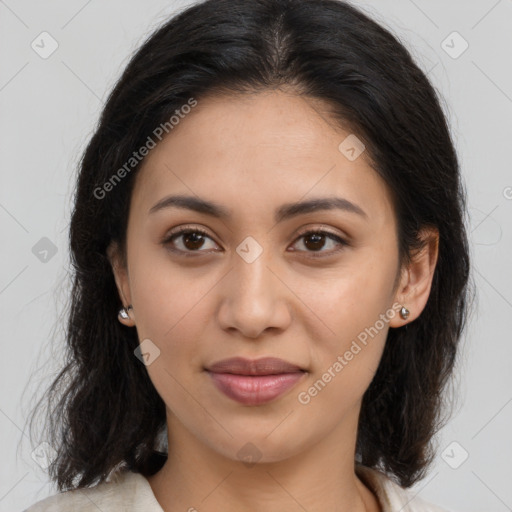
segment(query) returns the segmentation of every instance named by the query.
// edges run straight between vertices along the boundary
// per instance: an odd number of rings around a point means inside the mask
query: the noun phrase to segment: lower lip
[[[227,396],[232,399],[245,405],[257,405],[266,403],[276,398],[284,393],[294,386],[303,376],[306,372],[298,372],[275,375],[268,375],[252,376],[222,373],[218,373],[208,372],[217,388]]]

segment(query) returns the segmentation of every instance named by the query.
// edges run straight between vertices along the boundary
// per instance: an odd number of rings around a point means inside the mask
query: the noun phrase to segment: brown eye
[[[195,250],[200,249],[204,242],[204,235],[197,232],[187,232],[182,234],[183,238],[183,244],[187,249],[191,250]]]
[[[211,251],[207,250],[203,250],[208,240],[212,240],[210,236],[204,231],[198,228],[182,228],[168,235],[162,242],[162,244],[175,253],[180,253],[186,256],[195,256],[194,252],[198,254]]]
[[[312,233],[304,237],[304,245],[309,249],[315,251],[322,249],[325,244],[326,236],[325,234],[316,233]]]
[[[300,235],[299,240],[303,239],[302,243],[305,248],[305,252],[310,253],[320,253],[318,254],[309,254],[314,257],[319,257],[328,256],[336,253],[344,247],[348,245],[348,243],[340,237],[327,231],[317,230],[315,231],[309,231]],[[333,250],[321,250],[326,246],[336,246],[337,243],[338,247]]]

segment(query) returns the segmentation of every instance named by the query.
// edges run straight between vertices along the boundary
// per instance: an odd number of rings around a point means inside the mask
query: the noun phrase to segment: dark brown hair
[[[358,135],[393,195],[397,221],[401,263],[421,244],[418,238],[421,227],[432,226],[439,230],[439,256],[428,301],[422,314],[405,328],[390,329],[379,368],[363,398],[355,455],[362,464],[382,470],[405,488],[422,478],[433,457],[431,442],[442,422],[443,391],[452,372],[468,308],[469,254],[464,221],[465,201],[457,157],[437,93],[405,47],[389,31],[346,2],[334,0],[209,0],[190,6],[164,24],[149,37],[132,58],[106,102],[100,121],[81,159],[70,229],[70,250],[73,269],[73,286],[66,334],[67,362],[46,392],[49,402],[45,439],[58,453],[48,471],[61,490],[90,486],[104,480],[119,464],[148,476],[158,471],[166,457],[157,451],[157,440],[165,426],[165,406],[134,351],[139,343],[135,329],[121,325],[117,319],[120,302],[106,248],[115,239],[125,251],[125,237],[131,193],[138,164],[100,198],[97,190],[110,180],[152,133],[193,97],[200,103],[202,97],[220,91],[238,94],[288,86],[306,97],[324,100],[335,119]]]

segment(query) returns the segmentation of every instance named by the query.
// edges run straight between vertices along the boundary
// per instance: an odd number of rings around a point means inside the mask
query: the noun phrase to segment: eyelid
[[[313,232],[326,232],[343,240],[348,243],[350,237],[346,234],[342,234],[337,232],[332,231],[330,227],[323,225],[309,225],[302,228],[293,235],[296,237]],[[209,234],[207,230],[199,225],[192,224],[188,225],[186,224],[174,228],[165,235],[165,240],[176,234],[178,234],[188,230],[193,231],[197,231],[213,239],[213,236]]]
[[[347,242],[348,243],[349,236],[344,234],[331,230],[333,229],[329,227],[324,225],[309,225],[306,227],[302,228],[297,232],[295,236],[302,236],[309,233],[314,232],[312,233],[319,232],[327,233],[339,238]]]
[[[167,238],[169,238],[173,236],[173,235],[180,234],[185,231],[196,231],[208,236],[211,238],[213,238],[208,232],[206,229],[198,225],[194,225],[194,224],[189,225],[185,224],[172,229],[164,236]]]

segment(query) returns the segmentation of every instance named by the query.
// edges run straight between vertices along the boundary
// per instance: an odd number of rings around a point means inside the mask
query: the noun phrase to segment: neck
[[[375,496],[355,474],[354,463],[355,438],[354,423],[346,422],[304,450],[285,459],[268,462],[247,463],[224,456],[196,438],[168,411],[168,436],[169,456],[161,470],[148,479],[156,498],[164,511],[185,510],[206,512],[210,511],[237,512],[241,510],[260,512],[347,510],[354,512],[380,512],[381,508]]]

